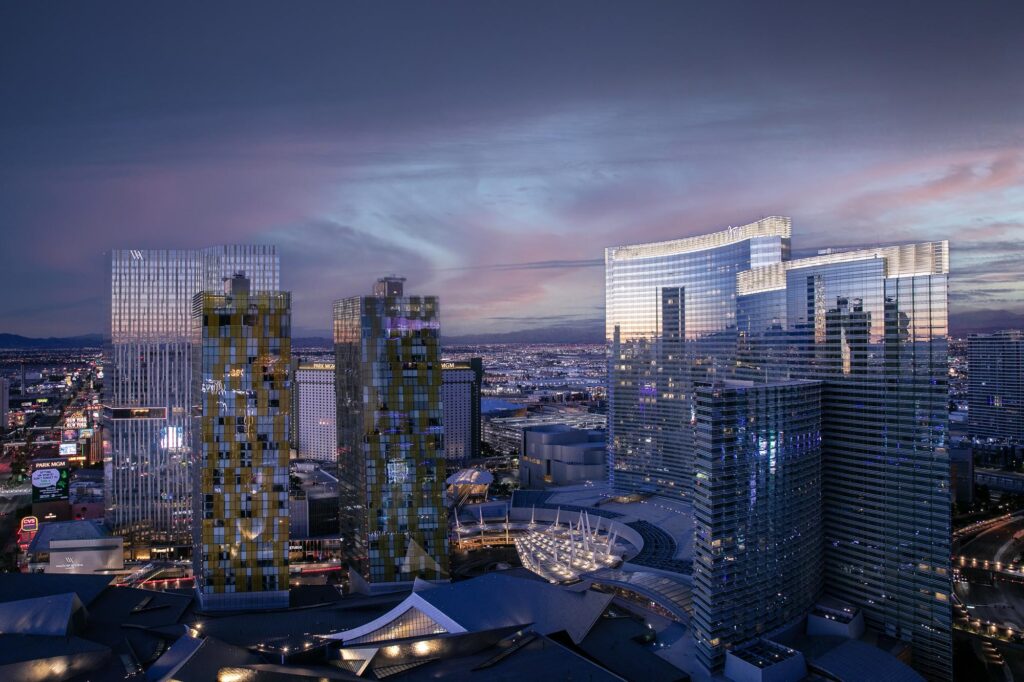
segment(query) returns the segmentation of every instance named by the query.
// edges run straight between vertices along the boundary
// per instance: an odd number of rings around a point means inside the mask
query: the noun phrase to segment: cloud
[[[603,308],[603,247],[695,235],[773,214],[793,215],[796,250],[855,243],[951,238],[953,307],[997,299],[1019,308],[1021,271],[1004,258],[1019,249],[1024,222],[1023,90],[1005,87],[1017,77],[1024,50],[1014,25],[995,8],[933,3],[925,17],[915,8],[872,9],[832,3],[813,8],[687,6],[677,3],[575,5],[571,2],[427,7],[327,5],[291,10],[256,5],[243,15],[215,6],[196,13],[135,5],[119,7],[116,27],[104,15],[71,6],[58,13],[24,4],[4,10],[0,40],[0,74],[0,112],[0,287],[18,301],[0,320],[0,330],[45,335],[105,330],[105,253],[113,248],[188,248],[228,242],[275,242],[281,248],[283,281],[294,292],[296,327],[322,330],[333,298],[365,292],[380,273],[407,275],[410,290],[441,295],[445,332],[511,331],[529,321],[584,320]],[[957,51],[933,38],[957,33]]]

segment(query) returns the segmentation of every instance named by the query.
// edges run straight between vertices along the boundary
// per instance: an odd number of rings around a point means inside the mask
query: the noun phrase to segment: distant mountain
[[[549,326],[532,328],[502,333],[486,333],[457,336],[444,336],[442,340],[445,345],[520,343],[567,344],[600,344],[604,342],[604,319],[590,319],[572,323],[565,323]]]
[[[317,336],[315,337],[293,337],[292,342],[293,348],[314,348],[333,347],[333,340],[329,337],[323,337]]]
[[[86,348],[101,347],[105,341],[105,337],[100,334],[91,334],[68,337],[58,337],[36,338],[28,337],[12,334],[0,334],[0,349],[19,349],[33,350]]]
[[[1024,314],[1005,310],[989,310],[984,309],[967,311],[960,313],[954,313],[950,315],[950,335],[955,336],[963,336],[974,333],[987,333],[1009,329],[1024,329]]]
[[[442,340],[445,345],[456,345],[517,343],[572,344],[588,343],[599,344],[604,342],[604,319],[594,318],[576,322],[537,327],[501,333],[484,333],[455,336],[444,335]],[[1005,310],[973,310],[950,314],[950,333],[954,336],[962,336],[974,333],[985,333],[1006,329],[1024,329],[1024,314]],[[34,338],[11,334],[0,334],[0,349],[70,349],[102,346],[106,338],[100,334],[91,334],[67,337]],[[292,344],[296,348],[332,347],[333,341],[327,333],[308,329],[308,336],[295,337]]]

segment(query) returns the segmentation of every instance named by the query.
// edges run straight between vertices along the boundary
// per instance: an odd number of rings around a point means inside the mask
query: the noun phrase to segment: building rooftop
[[[717,232],[691,237],[660,242],[611,247],[606,249],[606,262],[671,255],[693,252],[724,246],[757,237],[765,237],[776,236],[790,239],[792,230],[790,217],[770,216],[742,226],[732,226]]]
[[[92,540],[111,537],[102,520],[79,520],[75,521],[69,521],[49,522],[41,524],[28,549],[29,554],[50,551],[50,542],[57,541]]]
[[[808,660],[808,666],[812,670],[845,682],[923,682],[924,678],[911,668],[883,650],[860,640],[852,640],[848,639],[824,653]]]

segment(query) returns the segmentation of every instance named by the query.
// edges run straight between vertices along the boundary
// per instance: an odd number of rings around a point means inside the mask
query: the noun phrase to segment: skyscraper
[[[981,335],[971,335],[968,340],[968,416],[971,435],[982,438],[990,438],[1024,443],[1024,332],[1017,330]]]
[[[948,242],[933,242],[870,249],[834,250],[815,256],[751,269],[737,275],[738,373],[745,378],[763,380],[799,378],[822,381],[822,442],[826,592],[862,608],[869,626],[912,645],[914,667],[938,679],[951,677],[950,470],[946,441],[948,410],[947,306]]]
[[[193,562],[196,590],[203,610],[288,607],[288,579],[289,520],[288,516],[290,396],[290,295],[282,292],[250,292],[250,282],[241,272],[225,282],[225,293],[198,293],[194,299],[193,392],[197,402],[194,452],[196,459]]]
[[[9,412],[9,401],[10,383],[8,379],[4,378],[0,378],[0,432],[4,431],[8,428]]]
[[[404,279],[389,276],[378,281],[371,296],[358,296],[335,301],[333,314],[336,363],[338,448],[342,541],[354,569],[373,582],[409,581],[417,577],[442,580],[448,576],[447,521],[443,498],[445,474],[444,434],[441,398],[442,374],[439,335],[439,309],[437,297],[404,295]]]
[[[810,258],[790,260],[789,219],[771,218],[739,228],[673,242],[613,248],[606,251],[610,475],[617,488],[676,492],[691,485],[697,415],[693,396],[701,387],[732,378],[762,383],[802,379],[821,382],[824,591],[862,609],[870,627],[911,644],[915,667],[936,678],[951,676],[950,472],[947,445],[947,241],[863,249],[832,249]]]
[[[299,458],[312,459],[333,465],[337,463],[337,436],[335,416],[336,410],[335,377],[335,366],[333,362],[298,362],[294,378],[294,387],[296,412],[293,416],[295,429],[294,440]]]
[[[695,389],[696,428],[694,508],[693,627],[699,662],[708,669],[720,671],[727,649],[752,640],[807,613],[820,594],[822,579],[821,413],[821,383],[806,381],[763,383],[727,381]]]
[[[111,341],[105,363],[103,424],[107,521],[114,531],[125,536],[126,544],[133,551],[156,544],[191,545],[192,484],[191,431],[191,318],[193,296],[202,291],[220,291],[223,279],[238,271],[245,271],[256,291],[277,292],[279,285],[279,266],[275,248],[268,246],[228,246],[197,250],[115,250],[111,257]]]
[[[627,491],[650,491],[677,497],[691,494],[693,470],[694,385],[731,375],[735,363],[736,331],[736,276],[740,271],[780,262],[790,257],[790,218],[769,217],[750,224],[702,236],[648,244],[606,248],[606,335],[609,351],[609,479],[615,488]]]
[[[449,474],[466,466],[469,459],[480,457],[481,429],[481,391],[483,376],[482,358],[472,358],[467,361],[447,361],[442,363],[442,389],[443,415],[445,434],[445,450]]]

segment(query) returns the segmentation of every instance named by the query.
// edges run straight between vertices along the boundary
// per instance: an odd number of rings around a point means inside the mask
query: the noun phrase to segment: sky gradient
[[[405,274],[410,292],[441,295],[443,329],[451,335],[587,323],[603,316],[604,246],[688,236],[777,214],[794,217],[794,249],[799,255],[823,247],[949,238],[952,252],[951,304],[954,315],[983,309],[1024,311],[1024,3],[995,0],[981,3],[664,2],[262,3],[4,3],[0,13],[0,331],[45,337],[109,331],[106,252],[114,248],[185,248],[246,241],[279,245],[283,286],[293,292],[295,334],[326,332],[333,299],[366,292],[381,273]]]

